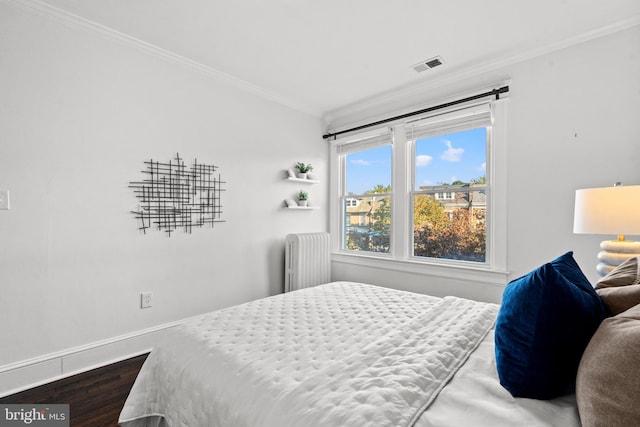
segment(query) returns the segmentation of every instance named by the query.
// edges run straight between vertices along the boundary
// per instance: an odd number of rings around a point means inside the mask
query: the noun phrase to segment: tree
[[[390,236],[389,236],[391,221],[391,209],[389,196],[385,196],[380,199],[371,201],[376,207],[371,214],[371,218],[369,236],[370,236],[369,249],[378,252],[388,252],[390,248]]]
[[[346,249],[351,250],[366,250],[369,246],[369,236],[364,233],[359,233],[353,230],[348,232],[347,237],[346,245]]]
[[[434,226],[448,223],[448,217],[442,206],[432,197],[425,194],[419,194],[414,197],[414,229],[423,227],[429,225]]]
[[[470,211],[467,209],[456,209],[453,213],[449,226],[445,229],[440,237],[444,251],[442,258],[474,261],[484,261],[485,246],[484,223],[475,225],[471,222]]]
[[[383,186],[385,185],[377,184],[372,190],[368,190],[363,194],[375,194],[390,193],[391,191],[391,185]]]
[[[440,237],[448,224],[449,218],[442,205],[429,195],[420,194],[415,196],[414,201],[414,255],[418,256],[433,257],[439,257],[443,250],[441,244]]]
[[[414,200],[414,255],[428,257],[463,260],[481,262],[485,261],[485,226],[484,221],[477,221],[477,218],[472,218],[469,209],[461,207],[453,208],[448,214],[442,205],[430,196],[422,194],[416,196]],[[460,191],[455,201],[460,201],[462,193]]]
[[[483,175],[483,176],[470,180],[470,183],[477,184],[486,184],[486,175]]]
[[[447,210],[431,195],[419,194],[414,197],[414,256],[462,260],[478,262],[484,262],[486,250],[486,232],[483,211],[479,211],[472,216],[468,207],[464,207],[465,193],[458,188],[455,199],[456,203]],[[347,249],[377,252],[388,252],[390,247],[391,205],[389,196],[383,194],[391,193],[391,186],[378,185],[364,193],[369,196],[367,201],[370,205],[368,228],[366,232],[354,230],[348,231],[346,244]],[[483,176],[470,181],[475,184],[484,184],[487,178]],[[457,181],[453,184],[458,186],[469,184]]]
[[[362,250],[376,252],[388,252],[390,247],[390,239],[389,234],[391,219],[390,196],[375,196],[379,194],[391,193],[391,185],[376,184],[371,190],[366,191],[363,193],[371,197],[361,199],[361,203],[368,203],[370,208],[368,214],[368,229],[365,231],[354,229],[348,230],[346,245],[347,249],[354,250]]]

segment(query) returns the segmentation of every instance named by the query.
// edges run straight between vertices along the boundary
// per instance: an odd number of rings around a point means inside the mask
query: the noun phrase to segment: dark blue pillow
[[[573,259],[572,252],[568,253],[509,283],[504,292],[501,307],[496,321],[495,340],[496,364],[501,384],[514,396],[541,399],[550,399],[573,391],[580,358],[595,331],[608,312],[603,302]]]
[[[595,314],[603,319],[612,315],[604,301],[586,277],[573,257],[573,252],[570,251],[550,262],[556,270],[570,282],[584,291],[594,300],[594,306]]]

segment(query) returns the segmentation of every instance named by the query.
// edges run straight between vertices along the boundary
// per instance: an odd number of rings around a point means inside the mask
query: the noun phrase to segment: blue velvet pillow
[[[571,251],[510,283],[505,289],[495,328],[495,341],[496,363],[501,384],[514,396],[541,399],[550,399],[573,391],[578,367],[582,354],[599,324],[608,314],[606,307],[573,258]]]

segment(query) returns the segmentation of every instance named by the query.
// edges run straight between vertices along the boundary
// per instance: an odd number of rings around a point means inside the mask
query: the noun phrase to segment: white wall
[[[507,133],[507,196],[508,214],[507,268],[510,280],[569,250],[573,250],[577,260],[590,280],[598,280],[595,268],[599,242],[614,236],[587,236],[572,234],[575,189],[613,185],[618,180],[628,185],[640,184],[640,38],[640,27],[635,27],[577,44],[533,58],[475,74],[468,72],[459,74],[465,78],[447,80],[445,84],[425,86],[423,91],[416,90],[386,97],[384,101],[396,111],[406,111],[409,103],[429,105],[429,100],[483,86],[489,82],[510,79]],[[438,295],[451,294],[497,302],[501,299],[502,288],[486,282],[464,282],[454,279],[366,267],[334,261],[333,274],[335,280],[353,280],[363,276],[372,283]],[[371,102],[368,109],[345,111],[330,117],[332,128],[346,127],[351,123],[361,124],[367,116],[379,119],[383,116],[384,103]]]
[[[522,274],[553,256],[567,250],[574,250],[577,261],[592,282],[598,279],[595,269],[599,241],[616,237],[576,235],[572,234],[575,190],[582,188],[611,186],[618,180],[627,185],[640,184],[640,30],[640,26],[594,40],[510,68],[513,91],[509,115],[509,242],[509,268],[515,276]]]
[[[291,232],[327,230],[326,211],[288,211],[281,208],[283,200],[293,196],[299,187],[283,180],[285,170],[300,160],[314,164],[319,180],[327,177],[327,143],[323,140],[320,120],[237,88],[177,61],[171,61],[98,32],[53,20],[0,1],[0,187],[11,191],[11,210],[0,212],[0,368],[21,366],[21,362],[60,352],[157,326],[200,313],[281,292],[283,285],[284,236]],[[145,160],[170,160],[178,151],[185,160],[219,165],[227,190],[222,196],[223,218],[228,222],[186,234],[179,230],[170,237],[155,229],[143,236],[131,211],[138,204],[128,182],[140,180]],[[308,187],[314,203],[326,206],[326,186]],[[154,291],[155,303],[151,309],[139,309],[140,291]]]

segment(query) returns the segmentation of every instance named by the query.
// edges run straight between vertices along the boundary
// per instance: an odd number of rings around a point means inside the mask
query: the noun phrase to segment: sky
[[[416,141],[416,175],[415,190],[422,185],[438,185],[442,183],[449,184],[457,180],[465,182],[478,178],[486,174],[486,128],[476,128],[469,130],[426,138]],[[391,184],[391,145],[378,148],[347,154],[347,194],[362,194],[378,184],[387,186]]]

